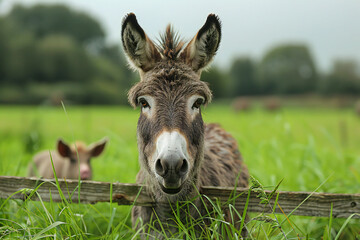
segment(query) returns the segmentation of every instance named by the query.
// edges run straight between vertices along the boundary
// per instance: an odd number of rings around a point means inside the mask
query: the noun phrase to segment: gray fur
[[[164,35],[162,42],[150,64],[151,68],[143,68],[139,69],[141,81],[133,86],[128,95],[130,104],[134,107],[139,106],[138,97],[146,95],[151,96],[156,104],[151,117],[141,111],[138,123],[137,134],[140,168],[136,182],[141,184],[145,183],[148,192],[157,203],[153,208],[148,207],[134,206],[132,213],[133,227],[140,218],[144,224],[151,224],[151,219],[158,218],[166,226],[168,231],[174,232],[177,229],[170,226],[173,222],[172,205],[179,201],[191,199],[197,195],[197,190],[206,185],[219,186],[235,186],[244,187],[248,186],[248,171],[242,160],[236,142],[233,137],[216,124],[204,124],[201,114],[201,108],[199,114],[190,118],[187,108],[187,102],[191,96],[199,95],[205,99],[204,104],[210,103],[212,95],[208,85],[200,80],[201,70],[207,66],[217,51],[220,41],[221,31],[219,19],[215,15],[211,14],[196,36],[183,49],[184,43],[174,35],[169,27]],[[189,160],[191,167],[187,178],[182,185],[181,191],[175,194],[169,194],[163,191],[152,170],[151,157],[155,150],[155,144],[157,137],[164,131],[177,131],[184,135],[188,144]],[[135,65],[138,59],[143,59],[143,55],[137,58],[125,47],[131,39],[126,35],[122,35],[122,41],[125,45],[124,51]],[[127,24],[130,20],[125,18],[123,28],[133,32],[140,31],[140,26],[133,28]],[[200,210],[200,214],[204,214],[205,210],[200,201],[195,201],[196,207]],[[197,218],[199,213],[193,208],[189,210],[192,217]],[[186,213],[182,212],[180,218],[185,219]],[[136,20],[135,14],[131,14],[132,21]],[[155,228],[160,230],[160,226],[155,223]],[[162,55],[161,59],[157,59],[158,54]],[[151,41],[145,37],[144,41]]]

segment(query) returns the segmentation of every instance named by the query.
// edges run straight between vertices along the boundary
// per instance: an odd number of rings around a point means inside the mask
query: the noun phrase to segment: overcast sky
[[[100,20],[107,33],[109,42],[120,43],[120,31],[122,18],[129,12],[135,13],[141,26],[152,39],[156,39],[165,28],[168,23],[172,23],[185,39],[190,39],[204,23],[209,13],[216,13],[221,19],[223,28],[221,45],[215,61],[216,64],[226,67],[234,57],[247,55],[259,61],[267,50],[273,46],[285,43],[306,43],[310,48],[318,67],[322,70],[328,70],[331,66],[332,61],[337,58],[355,59],[360,64],[360,0],[248,0],[244,1],[206,0],[157,0],[153,1],[147,0],[133,0],[129,1],[117,0],[17,0],[2,0],[0,4],[0,12],[5,13],[9,11],[14,3],[31,4],[40,2],[45,3],[65,3],[79,10],[87,12]]]

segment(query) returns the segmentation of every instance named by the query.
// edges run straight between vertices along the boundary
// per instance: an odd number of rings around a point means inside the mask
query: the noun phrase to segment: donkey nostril
[[[161,161],[159,158],[156,162],[155,167],[155,169],[158,175],[159,174],[160,176],[164,176],[165,174],[165,170],[162,164],[161,165]]]
[[[181,168],[180,169],[180,173],[185,174],[188,170],[188,164],[186,160],[184,159],[182,162]]]

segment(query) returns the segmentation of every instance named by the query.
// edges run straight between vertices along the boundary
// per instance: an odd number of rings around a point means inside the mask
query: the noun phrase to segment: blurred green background
[[[28,5],[14,4],[10,10],[0,16],[0,104],[40,104],[55,105],[63,101],[73,104],[127,104],[126,93],[133,83],[137,81],[138,77],[128,69],[125,58],[118,44],[109,44],[106,40],[106,33],[100,21],[91,15],[62,4],[46,4]],[[247,55],[240,55],[232,59],[227,67],[215,65],[208,71],[203,74],[202,79],[208,81],[216,99],[231,99],[241,96],[297,96],[301,98],[306,98],[310,95],[341,98],[347,106],[354,104],[353,97],[360,95],[360,73],[358,63],[352,57],[334,59],[331,68],[324,70],[317,69],[316,59],[307,43],[290,42],[281,44],[275,43],[257,59]],[[120,33],[118,41],[120,44]]]

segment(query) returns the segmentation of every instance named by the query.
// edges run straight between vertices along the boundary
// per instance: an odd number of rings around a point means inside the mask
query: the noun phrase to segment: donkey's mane
[[[160,43],[157,47],[160,52],[163,56],[163,57],[171,60],[175,60],[176,59],[183,48],[185,43],[180,37],[178,33],[174,31],[172,26],[169,24],[166,29],[164,33],[160,35]]]

